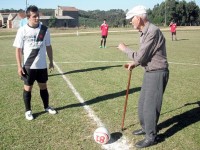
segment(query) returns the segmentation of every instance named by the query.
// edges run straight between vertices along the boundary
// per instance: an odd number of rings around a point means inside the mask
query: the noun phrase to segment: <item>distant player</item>
[[[177,40],[176,35],[176,30],[177,26],[176,23],[172,22],[171,21],[170,25],[169,25],[172,37],[172,42],[173,40],[173,35],[175,38],[175,40]]]
[[[101,38],[102,36],[100,46],[99,48],[107,48],[106,47],[106,39],[108,35],[108,31],[109,27],[107,23],[106,24],[106,19],[104,19],[103,23],[100,28],[101,30]],[[104,46],[102,47],[102,44],[104,44]]]
[[[21,19],[20,22],[20,27],[22,27],[28,23],[28,20],[26,16],[25,18]]]

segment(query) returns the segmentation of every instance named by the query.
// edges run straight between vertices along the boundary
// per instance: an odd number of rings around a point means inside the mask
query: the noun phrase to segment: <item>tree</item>
[[[196,25],[199,23],[197,22],[199,15],[199,10],[200,12],[199,8],[194,1],[192,1],[188,3],[187,6],[187,20],[190,26],[192,25]]]
[[[174,21],[179,25],[199,25],[199,14],[200,9],[199,8],[194,1],[192,1],[188,3],[184,0],[183,1],[175,0],[166,0],[160,4],[155,5],[153,9],[148,12],[150,20],[156,24],[162,24],[164,21],[167,25],[168,24],[172,21]]]
[[[180,25],[186,25],[187,14],[186,11],[187,13],[186,5],[187,5],[185,1],[183,1],[179,2],[179,4],[177,6],[177,10],[176,8],[177,12],[176,10],[177,16],[177,24]]]
[[[155,24],[160,25],[164,23],[165,21],[165,17],[164,19],[165,15],[165,4],[163,3],[161,3],[161,5],[158,4],[154,6],[153,10],[151,11],[150,9],[148,12],[149,17],[150,21],[154,23]]]
[[[160,25],[168,25],[171,21],[175,21],[178,25],[199,25],[200,23],[200,11],[199,6],[196,5],[195,1],[188,2],[188,3],[184,0],[165,0],[161,4],[157,4],[152,8],[154,9],[148,9],[147,11],[149,18],[149,20],[155,24]],[[95,27],[97,27],[101,25],[104,19],[106,19],[110,27],[124,27],[129,24],[130,20],[126,20],[125,18],[128,11],[128,9],[124,11],[125,10],[119,9],[113,9],[106,11],[96,9],[98,10],[83,11],[85,10],[79,10],[79,22],[80,26]],[[40,9],[41,13],[47,16],[54,16],[54,9]],[[52,27],[56,26],[56,19],[55,17],[51,17],[49,21],[49,26]],[[4,10],[0,10],[0,12],[8,12],[6,13],[13,12],[19,12],[19,10],[9,9],[2,9]]]
[[[57,18],[56,18],[53,16],[52,16],[49,21],[49,23],[48,21],[49,27],[55,27],[56,26],[56,22]]]

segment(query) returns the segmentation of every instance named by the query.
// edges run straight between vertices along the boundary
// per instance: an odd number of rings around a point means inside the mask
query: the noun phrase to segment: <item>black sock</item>
[[[103,40],[101,40],[101,42],[100,46],[102,46]]]
[[[23,93],[23,97],[26,111],[32,110],[31,109],[31,91],[25,91],[24,89]]]
[[[106,45],[106,38],[104,41],[104,48]]]
[[[40,90],[40,95],[42,99],[44,107],[44,109],[48,108],[49,106],[49,97],[48,90],[46,89],[42,90]]]

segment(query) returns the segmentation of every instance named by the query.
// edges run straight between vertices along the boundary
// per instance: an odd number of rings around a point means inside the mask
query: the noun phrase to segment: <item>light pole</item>
[[[166,26],[166,0],[165,1],[165,25],[163,26]]]
[[[26,1],[26,9],[27,11],[27,7],[28,3],[27,5],[27,0]]]

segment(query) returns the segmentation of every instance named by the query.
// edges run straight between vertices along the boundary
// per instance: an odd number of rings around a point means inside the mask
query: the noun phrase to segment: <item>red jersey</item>
[[[103,36],[107,36],[108,35],[108,31],[109,27],[108,24],[105,24],[103,23],[100,28],[101,30],[101,35]]]
[[[176,27],[177,27],[176,23],[172,23],[174,24],[170,24],[170,28],[171,32],[176,32]]]

